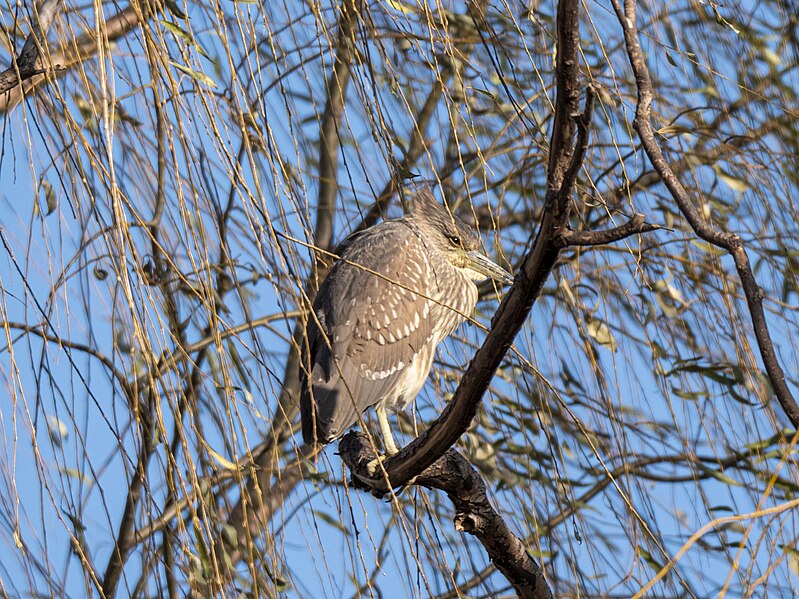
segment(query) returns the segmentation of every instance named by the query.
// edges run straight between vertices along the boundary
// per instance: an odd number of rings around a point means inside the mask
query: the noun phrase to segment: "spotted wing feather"
[[[411,226],[400,220],[370,228],[352,241],[319,290],[314,306],[317,322],[312,319],[307,328],[310,374],[303,381],[301,404],[303,436],[306,442],[328,442],[339,436],[356,422],[360,413],[387,397],[401,393],[403,380],[418,350],[430,341],[434,331],[431,315],[433,305],[424,286],[431,279],[430,266],[424,258],[422,241]]]

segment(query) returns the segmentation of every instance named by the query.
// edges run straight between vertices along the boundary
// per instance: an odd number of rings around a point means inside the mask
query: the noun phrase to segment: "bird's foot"
[[[370,461],[366,466],[367,472],[371,478],[375,478],[381,469],[381,463],[391,456],[387,455],[379,455],[378,457]]]

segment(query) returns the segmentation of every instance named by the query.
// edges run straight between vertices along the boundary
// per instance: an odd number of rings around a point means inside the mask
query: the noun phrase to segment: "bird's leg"
[[[386,453],[388,456],[392,456],[398,453],[398,449],[392,435],[387,413],[385,406],[381,404],[376,409],[377,416],[384,443]]]
[[[373,479],[378,472],[380,464],[387,458],[397,454],[399,451],[393,437],[389,423],[386,409],[382,403],[376,407],[376,411],[385,447],[386,455],[381,455],[367,464],[367,471]],[[409,487],[415,483],[417,476],[406,483],[405,488]]]
[[[384,444],[386,455],[382,455],[371,461],[367,466],[367,470],[373,478],[378,471],[380,462],[384,461],[386,458],[396,454],[398,450],[391,431],[388,419],[386,408],[381,404],[376,407],[376,412]]]
[[[366,467],[369,477],[375,478],[379,470],[380,464],[389,456],[383,455],[379,455],[374,459],[369,462]]]

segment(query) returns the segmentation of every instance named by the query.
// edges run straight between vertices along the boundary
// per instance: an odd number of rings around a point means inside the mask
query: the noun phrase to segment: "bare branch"
[[[433,85],[414,121],[410,143],[405,154],[395,167],[398,172],[410,171],[427,147],[424,134],[435,113],[444,90],[446,83],[451,75],[451,71],[447,69]],[[372,206],[353,232],[358,232],[375,224],[379,218],[383,216],[391,199],[398,190],[398,177],[393,173]]]
[[[34,21],[31,32],[27,39],[18,57],[14,60],[14,64],[4,71],[0,72],[0,94],[5,93],[37,73],[36,64],[39,57],[44,51],[47,33],[55,17],[60,0],[44,0],[42,4],[38,9],[34,8]]]
[[[328,249],[332,245],[334,220],[336,209],[336,200],[338,189],[338,160],[340,145],[340,123],[346,96],[346,91],[351,74],[354,43],[354,34],[361,6],[359,0],[344,0],[340,5],[341,15],[337,40],[335,48],[335,65],[327,84],[326,102],[320,125],[320,160],[319,189],[315,229],[315,245]]]
[[[428,147],[425,135],[428,126],[435,115],[438,104],[443,95],[448,83],[454,74],[453,62],[447,61],[443,63],[441,71],[426,98],[413,123],[411,138],[404,156],[398,162],[395,169],[382,191],[377,197],[375,202],[354,232],[358,232],[375,224],[379,218],[383,216],[392,198],[397,191],[401,180],[401,173],[410,171]],[[479,0],[467,3],[467,9],[476,21],[483,21],[488,2],[484,0]],[[457,50],[461,62],[466,62],[473,50],[475,44],[465,44]]]
[[[546,206],[541,225],[530,252],[525,256],[514,284],[505,297],[492,321],[492,327],[484,342],[470,363],[452,399],[438,418],[418,437],[396,455],[386,460],[385,465],[391,487],[403,485],[427,468],[445,453],[469,427],[481,404],[482,398],[511,343],[526,320],[534,302],[539,296],[556,263],[560,248],[556,240],[568,217],[568,207],[559,206],[556,199],[570,196],[570,190],[564,188],[567,171],[571,171],[575,130],[574,115],[578,113],[579,87],[577,66],[579,55],[579,3],[575,0],[560,0],[558,7],[557,93],[549,163]]]
[[[725,250],[732,256],[744,291],[758,346],[769,380],[780,404],[794,427],[799,427],[799,407],[786,382],[784,372],[777,358],[766,320],[763,305],[764,292],[759,286],[752,270],[746,249],[740,237],[736,234],[723,231],[706,221],[666,159],[656,139],[651,122],[651,106],[654,96],[652,81],[638,38],[635,0],[625,0],[623,10],[619,0],[611,0],[623,32],[628,55],[635,77],[638,94],[634,126],[640,136],[645,152],[680,210],[698,236],[709,243]]]
[[[596,93],[594,87],[590,85],[586,89],[585,107],[582,114],[574,113],[572,117],[577,126],[577,139],[573,153],[569,161],[563,176],[563,180],[559,187],[557,202],[560,210],[565,211],[569,209],[570,195],[576,182],[579,172],[582,167],[588,147],[589,137],[589,127],[592,118]]]
[[[491,505],[487,497],[485,484],[476,469],[454,449],[449,449],[446,453],[416,477],[412,484],[444,491],[455,506],[454,524],[457,530],[474,535],[485,548],[491,561],[509,581],[520,598],[527,599],[551,599],[552,595],[539,564],[532,558],[524,544],[510,529],[504,520]],[[361,432],[350,432],[342,438],[339,448],[342,459],[353,474],[353,484],[357,487],[371,489],[368,465],[375,460],[374,445],[366,434]],[[380,483],[376,490],[380,494]]]
[[[146,485],[148,465],[156,446],[153,422],[149,414],[142,410],[140,414],[140,423],[142,427],[142,441],[134,473],[129,484],[124,510],[115,538],[115,544],[105,570],[102,580],[102,597],[109,598],[115,596],[118,584],[122,574],[128,553],[135,542],[134,531],[135,518],[138,504]]]
[[[291,469],[295,475],[282,476],[278,488],[273,488],[271,479],[274,457],[271,451],[284,436],[291,431],[293,419],[297,412],[300,364],[300,350],[304,336],[303,322],[299,320],[294,329],[284,372],[284,383],[275,412],[267,446],[255,459],[256,467],[247,481],[241,497],[231,513],[230,524],[237,530],[240,539],[251,539],[257,534],[293,488],[302,478],[301,468]],[[320,180],[314,236],[315,246],[328,250],[332,244],[338,187],[338,161],[340,145],[340,123],[344,108],[346,89],[351,73],[355,39],[354,35],[362,7],[360,0],[343,0],[340,10],[339,29],[335,49],[335,64],[328,83],[326,104],[320,125]],[[308,302],[313,301],[318,279],[326,274],[319,263],[314,260],[312,273],[305,295]],[[234,564],[243,557],[239,551],[231,559]],[[277,506],[270,501],[269,497],[276,497]]]
[[[100,47],[97,39],[92,31],[83,34],[65,44],[62,49],[52,51],[47,54],[47,64],[60,68],[54,71],[55,74],[62,74],[97,53]],[[13,84],[5,90],[0,81],[0,114],[3,114],[18,104],[26,94],[42,88],[37,86],[51,73],[48,66],[47,73],[35,72],[24,78],[21,85],[16,73],[13,73]],[[105,21],[104,26],[105,38],[107,42],[115,41],[130,32],[139,24],[142,13],[140,3],[134,3]]]
[[[564,246],[592,246],[608,244],[624,239],[630,236],[661,229],[662,228],[658,225],[645,222],[645,217],[641,214],[636,214],[632,218],[622,225],[603,231],[575,231],[567,230],[561,236],[561,240]]]

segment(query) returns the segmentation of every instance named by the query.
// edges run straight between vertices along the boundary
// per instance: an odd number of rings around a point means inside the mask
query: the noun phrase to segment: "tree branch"
[[[377,197],[375,202],[353,232],[358,232],[375,224],[379,218],[383,217],[391,199],[397,191],[402,179],[402,173],[410,171],[428,147],[425,137],[426,130],[435,115],[439,102],[447,89],[448,82],[456,71],[451,61],[443,61],[438,75],[421,108],[414,119],[409,142],[404,156],[396,163],[389,179],[381,192]],[[487,0],[467,1],[467,10],[475,20],[482,20],[485,11],[488,4]],[[467,62],[474,48],[474,44],[468,43],[457,48],[457,53],[461,62]]]
[[[361,6],[360,0],[344,0],[341,5],[341,14],[335,50],[334,67],[327,84],[326,102],[320,125],[320,159],[319,188],[315,228],[315,245],[328,250],[332,246],[334,220],[338,187],[338,160],[340,145],[340,123],[345,103],[346,91],[351,74],[355,31]]]
[[[531,557],[525,545],[510,529],[504,520],[491,505],[487,497],[485,484],[476,469],[454,449],[449,449],[446,453],[420,474],[413,483],[432,489],[438,489],[445,492],[455,507],[454,525],[457,530],[474,535],[486,550],[490,559],[511,584],[519,597],[523,599],[551,599],[552,595],[539,564]],[[366,433],[352,431],[343,437],[339,445],[340,456],[352,473],[354,486],[369,489],[374,488],[367,482],[361,482],[369,479],[369,464],[375,460],[374,445]]]
[[[152,416],[149,411],[152,402],[148,400],[147,405],[140,413],[140,421],[142,429],[142,441],[135,469],[129,485],[122,517],[119,524],[111,555],[108,561],[102,580],[102,597],[107,598],[114,597],[121,577],[129,550],[135,544],[135,539],[132,533],[135,529],[135,518],[139,500],[146,486],[148,465],[156,446],[154,425]]]
[[[638,93],[635,119],[633,125],[639,135],[646,154],[680,210],[696,234],[702,239],[713,245],[726,250],[733,258],[737,272],[743,288],[760,353],[770,382],[780,404],[794,427],[799,428],[799,407],[786,382],[784,372],[778,361],[765,317],[763,306],[764,291],[760,288],[754,276],[744,244],[737,234],[722,231],[706,221],[666,159],[655,137],[651,122],[651,107],[654,96],[653,85],[638,38],[636,19],[635,0],[625,0],[623,10],[619,0],[611,1],[623,31],[628,57],[635,76]]]
[[[34,8],[34,18],[31,31],[18,57],[13,61],[12,66],[0,73],[0,94],[7,92],[39,72],[36,68],[36,62],[44,50],[45,46],[47,33],[55,17],[60,0],[44,0],[38,9]]]
[[[570,157],[558,190],[557,201],[560,210],[568,210],[571,194],[584,160],[588,148],[589,136],[589,127],[592,118],[596,92],[593,86],[589,85],[586,89],[586,95],[584,111],[581,115],[576,111],[570,115],[577,126],[577,139],[573,153]]]
[[[561,240],[563,246],[594,246],[607,244],[622,240],[630,236],[661,229],[660,225],[646,223],[644,215],[640,214],[636,214],[632,218],[622,225],[603,231],[576,231],[568,230],[562,233]]]
[[[539,296],[556,263],[560,250],[557,239],[567,220],[570,204],[559,205],[558,198],[570,198],[572,180],[566,176],[576,169],[572,156],[581,157],[580,145],[575,151],[574,135],[576,127],[574,115],[578,114],[580,88],[578,80],[579,34],[578,0],[560,0],[558,7],[557,93],[547,183],[547,197],[541,225],[530,252],[524,258],[513,286],[506,295],[492,321],[492,328],[469,365],[452,399],[438,418],[418,437],[398,453],[385,461],[384,490],[403,485],[429,467],[446,452],[469,427],[481,404],[482,398],[510,345],[527,318],[534,302]],[[593,100],[587,98],[588,107]]]
[[[274,414],[269,437],[270,443],[255,458],[255,468],[245,484],[241,497],[231,513],[229,523],[239,532],[239,539],[250,539],[257,535],[285,497],[302,478],[302,468],[293,469],[292,474],[281,477],[279,488],[272,489],[273,467],[276,461],[273,449],[281,442],[284,434],[291,431],[293,419],[297,412],[301,350],[305,334],[303,322],[301,318],[295,326],[284,372],[284,384]],[[354,36],[362,6],[361,0],[343,0],[340,11],[339,28],[335,48],[334,66],[327,85],[327,98],[320,126],[320,180],[314,236],[314,246],[328,250],[332,244],[336,206],[341,119],[344,109],[346,90],[351,74],[355,40]],[[318,280],[327,272],[314,259],[311,276],[304,295],[309,303],[313,301]],[[233,565],[244,556],[237,548],[231,556]],[[278,506],[272,502],[271,497],[277,498]]]
[[[66,44],[59,51],[51,51],[47,56],[47,64],[62,67],[57,73],[62,73],[97,53],[99,45],[93,31],[81,35]],[[5,113],[21,101],[24,96],[34,89],[36,85],[46,78],[48,74],[37,71],[25,77],[17,77],[17,73],[13,71],[13,84],[5,90],[0,81],[0,115]],[[140,23],[141,6],[135,2],[104,22],[105,37],[108,42],[114,41],[124,36]],[[55,3],[59,0],[49,0]]]

